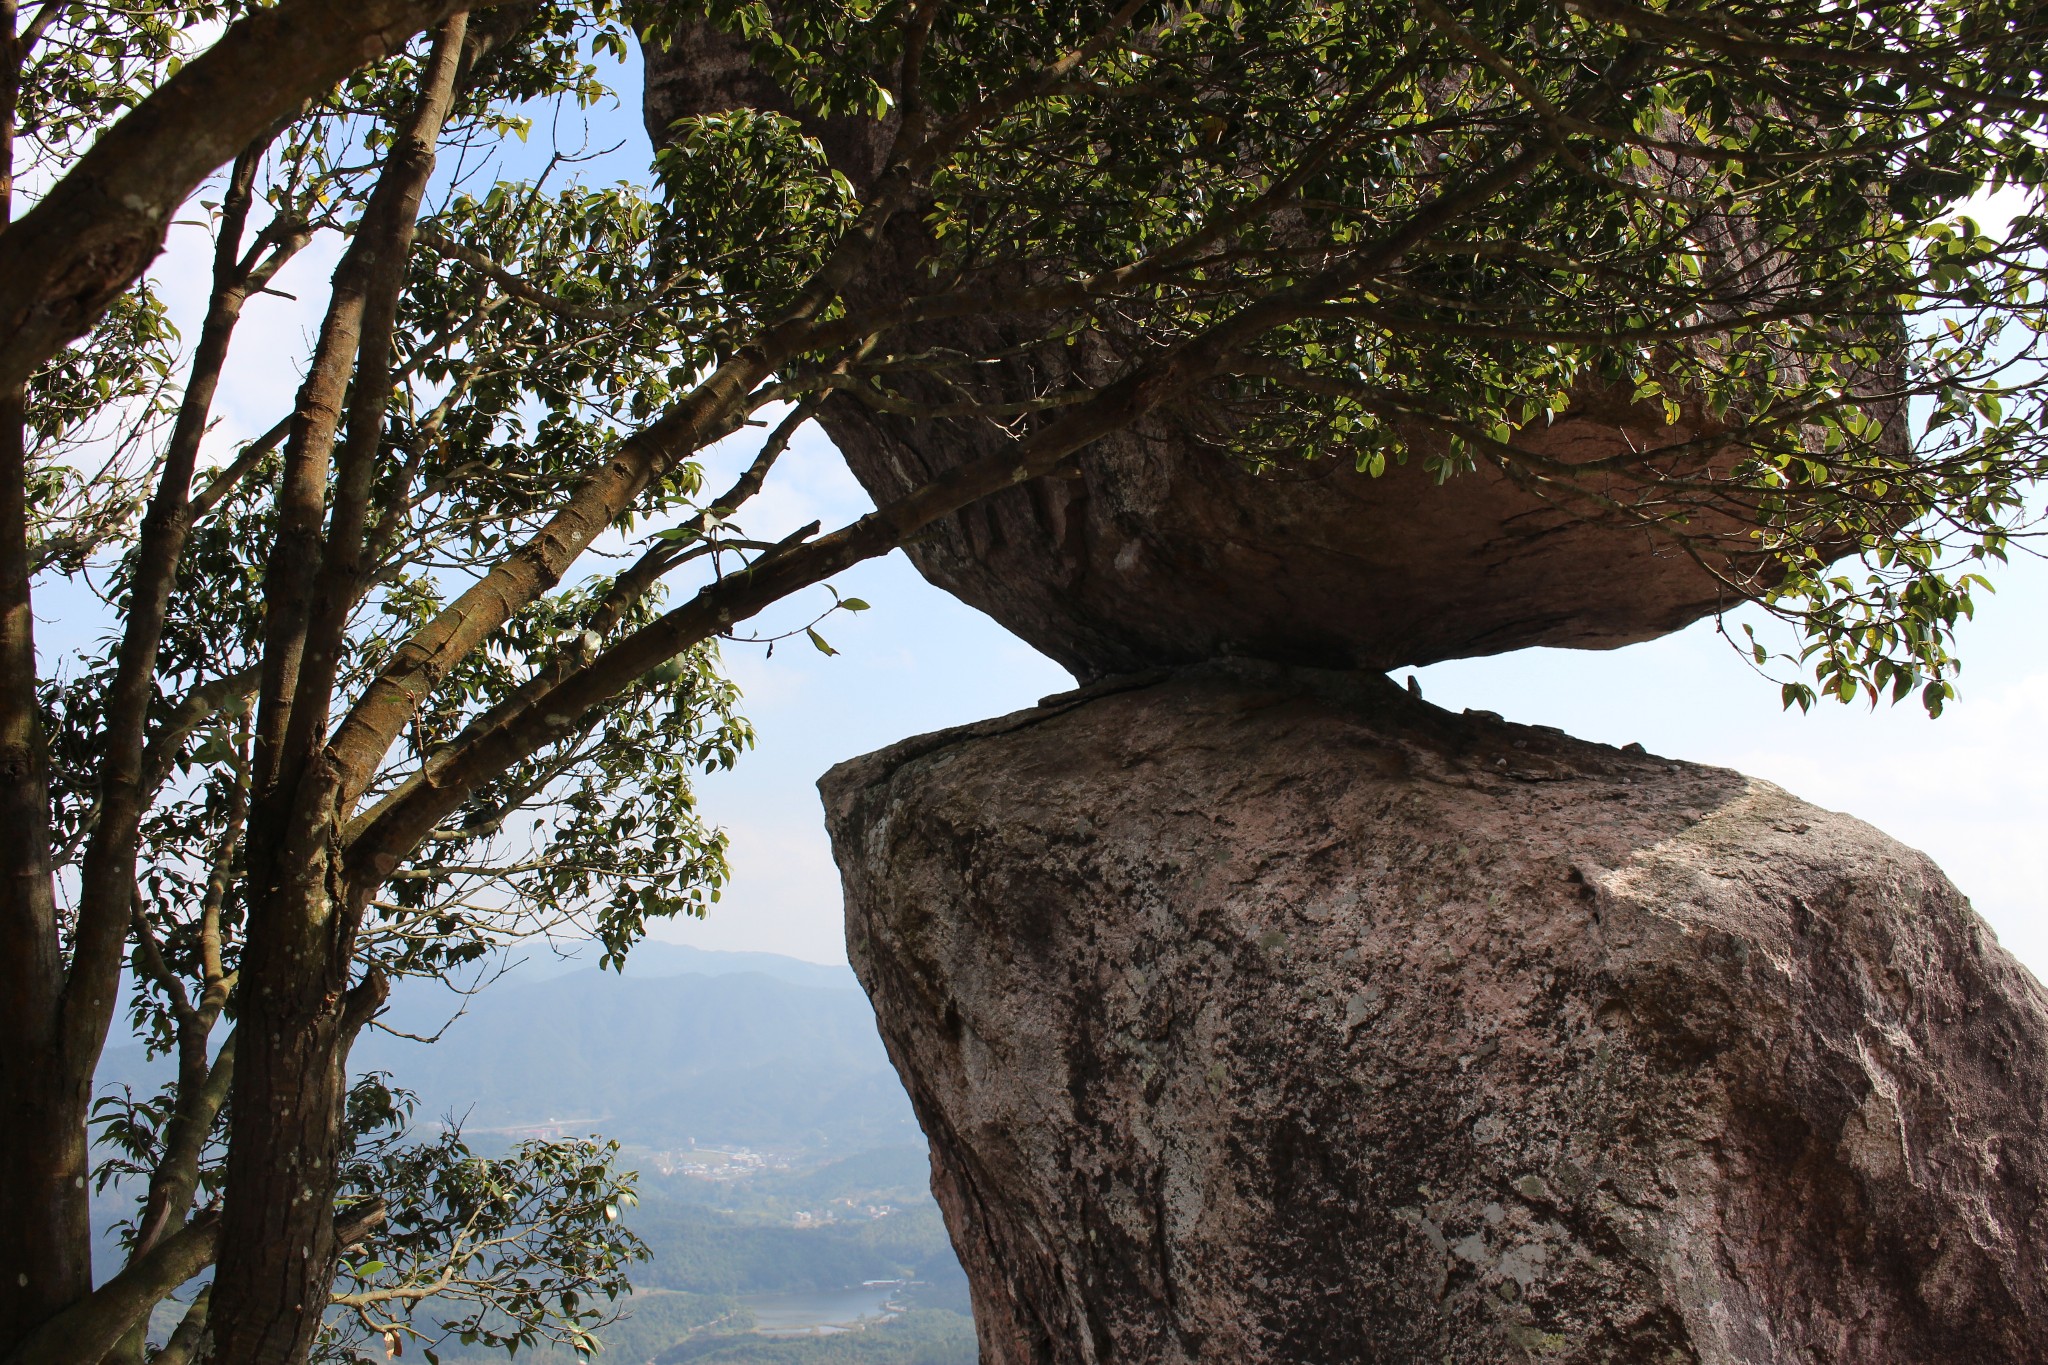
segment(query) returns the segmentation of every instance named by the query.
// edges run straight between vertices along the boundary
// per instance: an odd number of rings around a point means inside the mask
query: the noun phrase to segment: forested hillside
[[[635,1291],[622,1316],[596,1334],[610,1365],[704,1361],[724,1365],[968,1365],[976,1357],[964,1279],[929,1191],[928,1157],[904,1093],[875,1033],[872,1011],[849,971],[766,954],[718,953],[650,943],[620,976],[546,958],[520,965],[458,1015],[463,999],[441,991],[404,994],[357,1049],[367,1069],[389,1069],[418,1092],[420,1127],[457,1119],[476,1151],[494,1151],[551,1122],[621,1140],[624,1166],[639,1169],[639,1203],[622,1215],[650,1252],[631,1272]],[[756,1307],[785,1316],[835,1316],[828,1301],[868,1281],[904,1281],[870,1292],[910,1310],[854,1330],[760,1334]],[[152,1087],[161,1072],[134,1049],[109,1054],[101,1087]],[[503,1352],[452,1337],[434,1348],[441,1365],[503,1361]],[[98,1202],[103,1229],[126,1210],[118,1189]],[[573,1353],[550,1345],[534,1353],[542,1365],[574,1365]],[[441,1036],[429,1046],[402,1035]]]

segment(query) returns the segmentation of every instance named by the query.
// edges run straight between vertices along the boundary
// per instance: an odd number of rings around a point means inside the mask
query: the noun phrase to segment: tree
[[[435,576],[492,553],[624,414],[661,391],[673,322],[632,304],[602,327],[570,306],[516,316],[404,251],[440,146],[474,147],[504,135],[514,100],[596,97],[585,54],[624,37],[602,12],[528,7],[446,21],[427,44],[353,80],[244,149],[206,212],[217,229],[210,307],[179,386],[161,309],[146,287],[119,300],[89,341],[38,374],[16,432],[33,439],[33,567],[87,582],[104,570],[124,618],[119,639],[41,680],[32,696],[46,790],[47,855],[65,881],[26,887],[28,944],[70,950],[66,975],[21,982],[50,992],[10,1087],[30,1104],[6,1187],[12,1226],[29,1231],[9,1287],[22,1289],[14,1351],[24,1358],[141,1353],[138,1325],[160,1298],[215,1258],[223,1220],[212,1202],[240,1048],[250,860],[260,836],[280,837],[257,803],[258,713],[266,614],[246,590],[281,553],[276,481],[343,437],[403,455],[382,485],[356,489],[369,572],[339,591],[317,580],[296,585],[330,683],[349,686],[388,654],[392,634],[437,606]],[[477,808],[386,887],[373,928],[352,935],[334,1030],[361,1028],[390,977],[446,971],[484,954],[496,933],[535,931],[598,902],[598,928],[621,953],[640,922],[716,890],[723,842],[694,818],[681,775],[696,762],[728,762],[747,737],[705,655],[685,653],[626,702],[501,775],[491,794],[544,865],[493,855],[502,829]],[[362,1243],[343,1302],[359,1321],[381,1303],[402,1321],[420,1283],[436,1286],[435,1309],[469,1291],[499,1314],[482,1329],[508,1339],[577,1335],[602,1314],[585,1303],[635,1245],[602,1214],[630,1190],[575,1143],[486,1163],[450,1140],[411,1145],[378,1166],[350,1156],[397,1103],[376,1084],[347,1091],[337,1066],[284,1078],[278,1110],[311,1114],[322,1135],[319,1303],[340,1247]],[[195,464],[241,308],[319,233],[350,233],[298,410],[193,490]],[[535,186],[445,201],[436,221],[541,273],[577,254],[588,315],[641,277],[643,203],[619,192],[558,195]],[[104,1104],[102,1132],[142,1191],[123,1275],[87,1299],[83,1135],[92,1074],[125,958],[144,985],[131,1022],[179,1067],[166,1094]],[[51,23],[52,53],[23,87],[48,92],[71,76],[80,117],[126,96],[106,58],[170,61],[176,28],[126,33],[115,15],[114,37]],[[569,595],[449,680],[460,697],[489,697],[583,611]],[[528,420],[552,455],[495,481],[477,476]],[[539,1172],[563,1176],[512,1213],[473,1196]],[[444,740],[450,714],[414,714],[406,742],[419,753]],[[189,1353],[216,1298],[233,1302],[226,1276],[196,1303],[177,1349]],[[647,508],[688,496],[689,472],[680,469]],[[619,367],[599,340],[622,341],[640,362]],[[305,1181],[285,1163],[266,1176],[288,1192]],[[564,1237],[581,1252],[521,1261]],[[318,1312],[288,1315],[309,1340]],[[609,255],[614,287],[592,286]]]
[[[688,775],[732,762],[749,738],[715,648],[739,623],[1176,403],[1245,461],[1421,462],[1446,481],[1485,463],[1684,544],[1731,588],[1797,619],[1821,691],[1944,701],[1978,562],[2006,554],[2041,468],[2041,8],[2017,2],[1912,6],[1288,3],[954,6],[939,0],[713,5],[706,15],[581,3],[111,6],[51,0],[26,20],[5,2],[4,154],[42,188],[0,235],[0,441],[0,762],[8,773],[0,950],[9,966],[0,1067],[1,1355],[82,1364],[137,1353],[148,1310],[209,1262],[212,1287],[165,1351],[281,1365],[315,1350],[329,1303],[374,1335],[427,1285],[573,1342],[632,1247],[603,1233],[615,1178],[586,1154],[532,1154],[493,1174],[455,1147],[376,1148],[382,1085],[351,1086],[347,1052],[396,977],[452,973],[516,934],[574,921],[620,959],[652,918],[702,910],[722,878],[722,840],[694,811]],[[628,24],[657,44],[706,20],[737,36],[743,95],[676,127],[653,194],[545,181],[471,186],[435,158],[501,138],[533,103],[595,98],[591,51],[621,52]],[[739,523],[799,425],[849,405],[980,438],[975,454],[847,527],[758,542]],[[296,402],[268,436],[199,463],[241,307],[320,233],[346,237]],[[95,1288],[87,1264],[90,1086],[126,963],[145,984],[131,1022],[179,1064],[168,1095],[103,1111],[146,1189],[124,1271]],[[1712,432],[1589,466],[1548,460],[1521,438],[1555,411],[1606,396]],[[172,217],[197,190],[215,238],[211,306],[188,355],[176,354],[144,272]],[[37,660],[34,595],[91,589],[119,615],[106,648],[59,666]],[[488,1221],[494,1246],[587,1248],[535,1294],[460,1249]],[[773,420],[736,484],[704,497],[697,452]],[[2005,234],[1946,215],[1987,186],[2026,197]],[[479,1189],[538,1189],[524,1213]]]

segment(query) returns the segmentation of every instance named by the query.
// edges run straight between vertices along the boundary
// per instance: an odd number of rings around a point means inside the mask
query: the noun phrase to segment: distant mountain
[[[585,959],[535,955],[468,1000],[433,982],[404,982],[380,1022],[398,1032],[441,1037],[428,1045],[372,1028],[357,1041],[351,1071],[382,1071],[421,1097],[421,1119],[456,1116],[481,1150],[558,1121],[553,1136],[596,1132],[651,1151],[742,1146],[795,1158],[791,1166],[724,1181],[663,1174],[648,1151],[628,1151],[622,1166],[640,1169],[640,1204],[628,1216],[654,1257],[634,1270],[636,1316],[602,1334],[619,1363],[698,1360],[730,1365],[965,1365],[977,1358],[964,1279],[929,1191],[927,1148],[876,1031],[872,1010],[849,970],[760,953],[721,953],[666,943],[636,948],[623,975],[595,970]],[[848,1286],[915,1276],[914,1311],[886,1328],[800,1340],[757,1336],[746,1330],[756,1295],[819,1295],[817,1312],[832,1312]],[[132,1047],[109,1049],[98,1080],[152,1091],[169,1068]],[[108,1230],[133,1199],[110,1193],[94,1201],[101,1273],[118,1265]],[[447,1341],[440,1352],[447,1365],[493,1365],[506,1357]],[[576,1365],[566,1350],[535,1351],[531,1365]]]
[[[719,975],[754,972],[791,984],[821,988],[859,990],[858,982],[849,966],[821,964],[766,952],[720,951],[658,941],[646,941],[631,949],[623,975],[628,978],[665,977],[688,974]],[[593,947],[585,946],[561,955],[541,949],[524,952],[522,960],[507,973],[505,982],[533,983],[595,968],[597,952]]]
[[[395,1002],[384,1022],[405,1033],[430,1034],[448,1024],[439,1041],[427,1046],[374,1029],[365,1032],[354,1051],[355,1070],[384,1070],[421,1097],[423,1117],[455,1116],[472,1132],[586,1118],[589,1130],[653,1148],[732,1144],[779,1150],[842,1151],[919,1141],[911,1110],[877,1034],[871,1008],[846,971],[764,954],[721,954],[679,947],[632,961],[625,976],[585,968],[537,981],[503,980],[475,997],[462,1017],[446,1024],[458,1000],[444,992],[413,990]]]
[[[763,953],[725,953],[651,942],[635,949],[624,976],[551,957],[526,963],[466,1002],[432,982],[404,982],[380,1022],[404,1033],[441,1037],[431,1046],[369,1028],[354,1047],[351,1070],[389,1072],[394,1083],[420,1095],[422,1119],[455,1118],[481,1139],[497,1130],[579,1119],[569,1132],[594,1132],[658,1150],[701,1144],[826,1153],[923,1143],[908,1103],[877,1034],[871,1008],[849,970]],[[98,1080],[152,1090],[167,1070],[164,1059],[146,1066],[139,1047],[109,1049]]]

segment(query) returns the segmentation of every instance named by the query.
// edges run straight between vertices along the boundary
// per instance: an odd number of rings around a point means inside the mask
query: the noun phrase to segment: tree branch
[[[192,502],[191,515],[194,522],[203,517],[235,490],[263,458],[276,448],[290,432],[295,414],[288,414],[261,435],[246,443],[229,465],[216,472]]]
[[[1551,154],[1547,147],[1513,149],[1490,169],[1471,176],[1420,207],[1405,223],[1331,270],[1255,303],[1096,393],[1009,450],[954,467],[916,491],[826,536],[772,555],[700,591],[692,600],[632,634],[586,665],[560,653],[530,686],[477,721],[467,742],[448,746],[348,828],[348,863],[354,892],[366,896],[435,825],[484,783],[541,748],[656,665],[788,596],[865,559],[887,553],[940,517],[1001,488],[1040,477],[1098,438],[1123,428],[1214,372],[1238,346],[1298,317],[1300,311],[1389,267],[1446,221],[1519,178]]]
[[[218,1248],[219,1216],[211,1210],[172,1233],[109,1280],[28,1335],[0,1365],[100,1365],[101,1360],[132,1327],[144,1321],[156,1304],[211,1264]]]
[[[437,145],[458,93],[460,74],[479,54],[469,35],[467,14],[458,14],[443,23],[422,71],[417,105],[391,151],[335,283],[335,346],[321,358],[331,363],[308,380],[311,415],[288,453],[287,501],[305,541],[312,540],[342,393],[348,393],[347,430],[338,454],[325,537],[316,546],[287,547],[282,520],[278,544],[284,555],[311,548],[318,567],[296,566],[286,587],[267,593],[265,686],[258,715],[255,791],[276,793],[287,827],[251,841],[252,866],[280,853],[299,861],[275,839],[319,820],[325,780],[302,785],[297,780],[325,739],[350,614],[356,603],[371,495],[392,392],[391,348],[418,212],[436,162]],[[279,575],[282,557],[273,553],[270,574]],[[273,673],[267,666],[274,656],[282,665]]]
[[[1908,53],[1875,48],[1849,48],[1840,44],[1764,38],[1735,32],[1712,10],[1658,12],[1624,0],[1572,0],[1568,7],[1589,18],[1606,21],[1624,29],[1703,48],[1750,64],[1770,62],[1904,75],[1956,99],[2001,111],[2048,115],[2048,101],[1950,81],[1931,63],[1925,50]],[[2030,40],[2037,48],[2041,37],[2038,28],[2032,34],[2020,29],[2007,37],[2015,51],[2025,51]]]
[[[1443,179],[1443,187],[1375,241],[1360,245],[1331,267],[1249,305],[1109,385],[1009,450],[956,466],[908,495],[824,537],[762,558],[744,572],[721,580],[585,664],[560,652],[542,672],[550,681],[536,696],[527,689],[480,719],[469,742],[449,746],[347,827],[348,894],[364,899],[422,838],[476,789],[546,745],[590,711],[633,685],[647,670],[801,589],[895,548],[932,522],[998,489],[1040,477],[1095,440],[1132,423],[1218,370],[1230,355],[1251,340],[1300,317],[1303,310],[1362,285],[1387,270],[1452,221],[1520,180],[1555,153],[1511,131],[1489,161]],[[1608,103],[1618,78],[1641,66],[1651,50],[1637,45],[1595,76],[1574,115]]]
[[[150,1358],[149,1365],[192,1365],[205,1341],[211,1286],[206,1284],[197,1293],[163,1348]]]
[[[0,390],[22,382],[65,345],[86,333],[111,302],[136,281],[159,251],[172,214],[209,174],[311,97],[366,63],[385,57],[456,9],[484,9],[498,0],[286,0],[251,11],[110,128],[30,212],[0,234]]]
[[[258,172],[271,140],[267,134],[241,150],[228,181],[215,247],[211,299],[155,492],[138,534],[133,578],[108,698],[99,771],[96,821],[80,865],[77,921],[62,1006],[66,1063],[74,1074],[89,1076],[102,1050],[114,1007],[134,888],[140,824],[150,793],[144,788],[147,716],[156,695],[156,664],[179,563],[191,523],[190,486],[228,350],[245,301],[291,254],[277,251],[265,258],[266,272],[242,266],[241,245]]]
[[[659,292],[618,305],[600,306],[577,303],[539,288],[521,276],[504,268],[484,253],[447,237],[430,227],[421,227],[415,236],[418,242],[445,257],[467,265],[498,285],[506,294],[566,318],[599,323],[623,322],[665,302],[666,295]]]
[[[1143,8],[1146,0],[1127,0],[1089,41],[967,108],[929,135],[922,115],[908,111],[899,119],[885,165],[862,211],[786,311],[654,423],[623,442],[605,468],[592,474],[540,531],[402,645],[340,725],[329,748],[339,778],[340,805],[344,813],[367,790],[384,755],[434,685],[510,617],[557,583],[570,564],[674,462],[736,426],[746,398],[785,362],[807,350],[844,345],[865,336],[839,320],[820,323],[820,318],[880,247],[888,224],[914,202],[917,177],[985,121],[1054,86],[1082,63],[1106,48]]]
[[[246,698],[257,684],[260,674],[259,665],[250,664],[237,671],[194,688],[175,705],[158,730],[151,736],[144,753],[142,764],[144,790],[153,793],[168,779],[181,747],[194,731],[236,698]]]

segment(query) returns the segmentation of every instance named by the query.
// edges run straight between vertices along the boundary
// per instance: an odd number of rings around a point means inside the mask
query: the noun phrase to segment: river
[[[821,1334],[845,1330],[863,1319],[877,1320],[894,1315],[888,1304],[904,1287],[898,1280],[831,1291],[797,1293],[741,1295],[738,1302],[753,1312],[759,1332],[775,1336]]]

